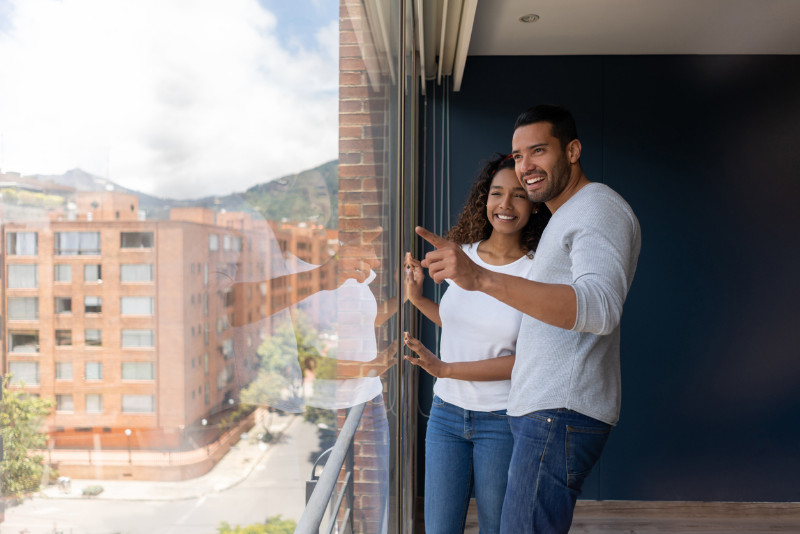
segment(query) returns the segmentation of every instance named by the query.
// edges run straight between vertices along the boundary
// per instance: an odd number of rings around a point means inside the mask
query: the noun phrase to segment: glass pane
[[[19,264],[10,264],[8,267],[8,289],[29,288],[38,288],[38,265],[34,264],[23,265]]]
[[[9,531],[22,531],[32,513],[49,528],[68,524],[77,532],[185,530],[216,533],[222,524],[252,525],[276,516],[295,523],[305,510],[306,484],[316,461],[338,438],[348,412],[365,408],[355,440],[355,532],[399,532],[400,464],[403,378],[398,370],[398,265],[402,254],[400,176],[414,161],[403,161],[401,103],[407,95],[400,0],[236,0],[232,2],[14,1],[0,11],[0,115],[3,119],[2,182],[17,184],[14,210],[4,190],[2,201],[5,235],[6,314],[0,319],[8,348],[5,371],[16,371],[15,388],[54,403],[41,424],[48,445],[31,446],[75,480],[93,476],[92,485],[136,491],[148,479],[170,480],[170,499],[153,506],[148,497],[115,502],[113,513],[105,512],[107,501],[75,499],[69,508],[42,505],[40,493],[58,488],[30,488],[32,497],[6,514]],[[253,467],[228,489],[214,490],[214,466],[238,461]],[[186,495],[206,484],[211,488],[202,497]],[[35,314],[32,293],[41,299],[41,313]]]

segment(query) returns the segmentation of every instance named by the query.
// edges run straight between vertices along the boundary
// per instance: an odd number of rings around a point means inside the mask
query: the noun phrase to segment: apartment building
[[[137,196],[113,192],[77,193],[66,210],[24,220],[3,221],[3,369],[12,375],[12,384],[33,394],[55,399],[55,409],[45,425],[54,447],[180,449],[206,444],[218,435],[217,424],[237,403],[239,390],[251,380],[257,367],[257,347],[270,335],[273,310],[321,283],[317,275],[309,275],[293,286],[271,279],[284,254],[294,254],[309,263],[321,263],[335,234],[315,227],[276,227],[243,213],[218,213],[202,208],[173,208],[169,220],[140,220]],[[236,281],[258,282],[238,285]]]

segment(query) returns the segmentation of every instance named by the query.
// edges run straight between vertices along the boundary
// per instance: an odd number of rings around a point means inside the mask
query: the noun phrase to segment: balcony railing
[[[325,532],[329,533],[338,532],[353,532],[353,508],[354,496],[353,465],[353,442],[365,405],[363,403],[349,409],[345,422],[333,447],[324,453],[330,454],[321,475],[317,478],[315,473],[316,463],[312,471],[308,484],[314,486],[313,490],[307,498],[306,506],[294,534],[318,534],[329,503],[331,510],[329,524]],[[334,492],[343,466],[346,468],[342,487],[335,496]],[[343,504],[347,505],[340,517],[340,511]]]

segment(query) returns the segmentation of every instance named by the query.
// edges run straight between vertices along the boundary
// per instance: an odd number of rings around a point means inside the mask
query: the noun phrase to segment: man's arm
[[[466,290],[483,292],[520,311],[545,323],[569,330],[575,325],[577,313],[577,301],[575,292],[570,285],[541,283],[523,278],[499,273],[480,267],[471,260],[458,245],[442,238],[420,227],[416,227],[416,233],[437,249],[428,253],[422,263],[437,284],[448,278]]]

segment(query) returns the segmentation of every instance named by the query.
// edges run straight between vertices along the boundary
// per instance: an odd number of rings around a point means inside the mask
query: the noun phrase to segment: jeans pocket
[[[490,411],[486,413],[495,418],[506,419],[507,419],[507,410],[504,409],[502,410]]]
[[[434,395],[432,401],[432,405],[435,406],[441,407],[445,406],[446,402],[436,395]]]
[[[568,487],[580,491],[583,483],[600,456],[608,439],[611,430],[611,426],[599,427],[580,427],[567,425],[566,437]]]

